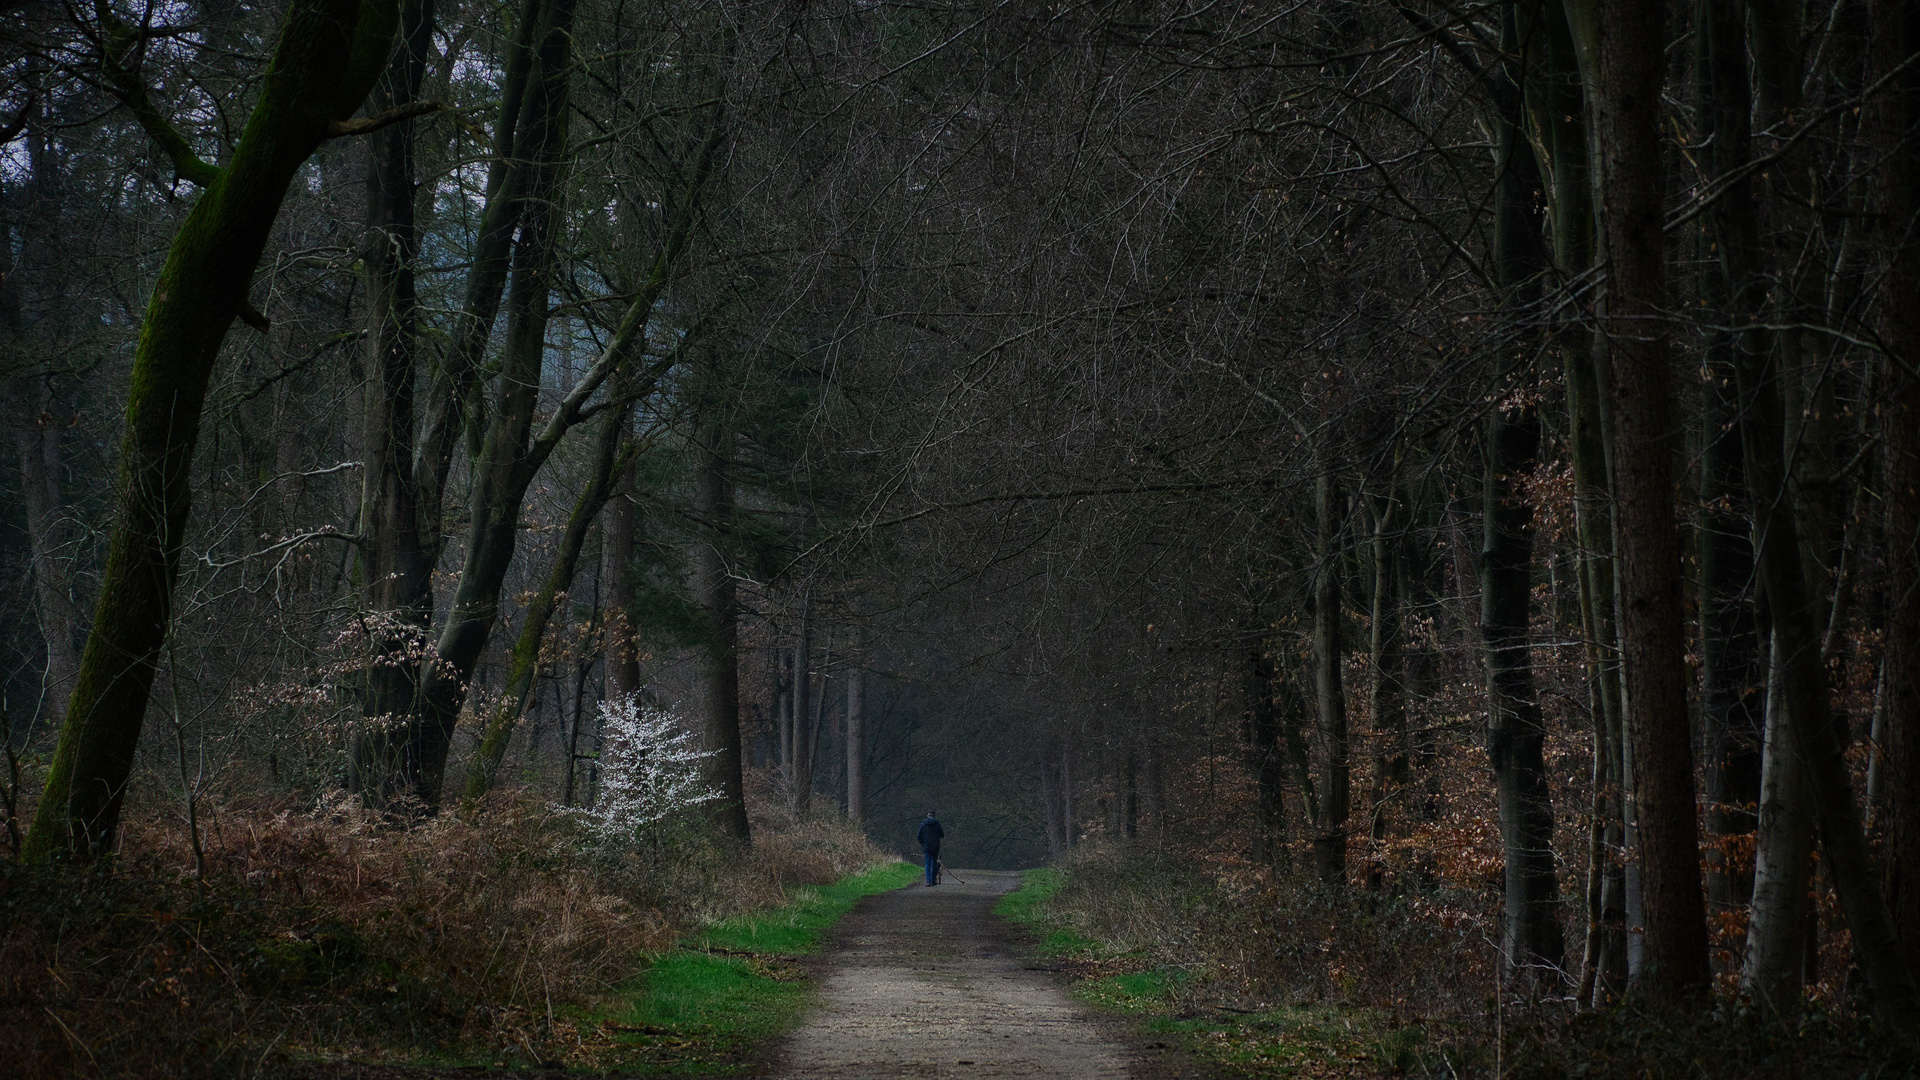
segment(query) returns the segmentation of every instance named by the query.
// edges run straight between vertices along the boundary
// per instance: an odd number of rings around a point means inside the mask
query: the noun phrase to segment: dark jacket
[[[920,825],[917,836],[918,841],[924,850],[930,852],[938,851],[941,841],[944,836],[944,830],[937,818],[927,817]]]

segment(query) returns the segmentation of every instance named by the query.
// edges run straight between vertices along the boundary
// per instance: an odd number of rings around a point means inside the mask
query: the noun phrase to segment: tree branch
[[[451,105],[436,101],[420,101],[400,105],[374,116],[330,122],[328,126],[328,138],[335,138],[367,134],[383,128],[428,114],[451,110]]]
[[[177,176],[203,189],[210,187],[224,175],[223,170],[207,162],[196,154],[178,129],[158,110],[142,80],[124,63],[126,54],[140,38],[139,34],[111,15],[106,15],[103,23],[110,37],[102,51],[102,63],[115,95],[133,114],[142,127],[173,162]]]

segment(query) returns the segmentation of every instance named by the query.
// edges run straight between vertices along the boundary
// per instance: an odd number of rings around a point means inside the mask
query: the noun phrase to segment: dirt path
[[[997,897],[1019,885],[1017,872],[962,871],[936,888],[916,886],[868,898],[842,921],[830,940],[820,977],[823,1006],[783,1045],[768,1076],[788,1080],[822,1077],[945,1077],[990,1078],[1037,1076],[1094,1080],[1172,1076],[1185,1071],[1151,1050],[1136,1047],[1111,1021],[1095,1017],[1065,994],[1052,978],[1013,953],[1005,924],[990,914]]]

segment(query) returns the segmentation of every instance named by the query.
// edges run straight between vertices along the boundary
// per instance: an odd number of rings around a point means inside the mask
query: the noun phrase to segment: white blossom
[[[581,815],[589,830],[606,841],[631,840],[639,830],[674,813],[722,797],[703,782],[701,763],[718,752],[699,750],[694,737],[673,713],[641,701],[637,693],[602,701],[599,706],[603,722],[600,793],[595,805]]]

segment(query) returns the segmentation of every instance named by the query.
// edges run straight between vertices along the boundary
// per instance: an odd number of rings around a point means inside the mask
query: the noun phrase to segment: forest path
[[[950,871],[938,887],[918,885],[866,898],[834,929],[821,962],[821,1007],[780,1047],[766,1076],[787,1080],[821,1077],[952,1077],[956,1078],[1055,1077],[1077,1080],[1116,1080],[1176,1075],[1177,1063],[1138,1050],[1112,1020],[1095,1016],[1013,949],[1007,924],[990,913],[998,897],[1018,887],[1021,876],[1013,871]]]

